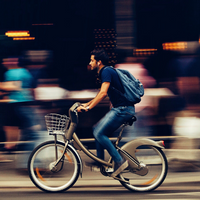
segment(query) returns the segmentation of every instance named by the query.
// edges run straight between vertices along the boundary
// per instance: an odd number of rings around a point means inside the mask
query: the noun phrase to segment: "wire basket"
[[[46,126],[49,134],[52,135],[58,134],[60,135],[64,135],[65,132],[69,124],[70,119],[66,115],[62,115],[54,113],[50,113],[45,116]]]

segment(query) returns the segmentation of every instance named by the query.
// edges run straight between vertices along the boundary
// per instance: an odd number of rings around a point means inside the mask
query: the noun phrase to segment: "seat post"
[[[122,138],[122,134],[124,129],[127,125],[128,124],[123,124],[120,132],[115,143],[117,147]]]

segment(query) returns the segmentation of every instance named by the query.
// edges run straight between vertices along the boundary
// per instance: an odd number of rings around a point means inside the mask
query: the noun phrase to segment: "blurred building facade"
[[[195,0],[186,1],[178,0],[165,0],[161,1],[147,0],[73,0],[60,0],[56,1],[50,0],[32,0],[28,1],[9,0],[1,2],[4,6],[0,6],[0,58],[16,56],[22,57],[24,63],[37,81],[35,87],[40,86],[37,90],[40,95],[45,93],[42,89],[50,89],[46,91],[52,99],[43,96],[42,99],[36,99],[38,104],[42,105],[44,110],[59,109],[63,114],[73,102],[79,98],[72,98],[70,90],[75,90],[94,89],[98,89],[93,71],[88,71],[89,53],[95,48],[104,48],[109,53],[111,65],[120,66],[128,66],[134,70],[138,66],[145,69],[155,84],[146,87],[147,95],[149,101],[144,105],[145,109],[141,114],[142,119],[140,127],[148,124],[149,130],[149,135],[173,135],[174,122],[180,123],[180,119],[175,121],[176,117],[193,116],[198,117],[200,96],[199,85],[199,67],[200,2]],[[93,118],[82,125],[86,129],[97,121],[95,112],[90,114]],[[110,108],[107,103],[99,105],[98,112],[103,115],[101,108],[105,111]],[[56,95],[52,96],[51,91],[57,91]],[[88,130],[89,136],[92,130]]]

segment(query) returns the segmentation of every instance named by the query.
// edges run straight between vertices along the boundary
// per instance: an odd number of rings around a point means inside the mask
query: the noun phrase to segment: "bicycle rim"
[[[122,173],[120,175],[121,179],[122,177],[129,181],[130,184],[125,183],[121,182],[122,185],[128,189],[134,191],[142,191],[140,192],[150,191],[155,189],[162,184],[167,174],[168,166],[166,157],[162,150],[156,147],[152,146],[145,146],[145,145],[137,148],[135,154],[139,162],[144,164],[145,165],[147,169],[145,174],[141,175],[142,174],[137,174],[137,171],[131,170],[126,170]]]
[[[44,143],[40,145],[34,150],[30,156],[28,164],[29,175],[33,183],[39,188],[44,191],[51,192],[60,192],[72,187],[78,178],[80,170],[80,165],[78,164],[78,160],[76,154],[72,152],[74,151],[68,145],[68,147],[64,155],[62,162],[59,163],[57,169],[51,169],[54,164],[56,160],[55,151],[55,145],[54,141],[50,141]],[[64,144],[60,142],[57,142],[56,145],[58,154],[58,158],[62,155],[64,148]]]

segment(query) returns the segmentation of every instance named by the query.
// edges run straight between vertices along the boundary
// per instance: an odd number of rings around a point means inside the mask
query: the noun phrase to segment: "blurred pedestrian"
[[[37,131],[39,130],[39,126],[37,120],[36,114],[34,108],[30,106],[34,99],[31,87],[33,79],[30,73],[24,68],[19,65],[19,58],[9,58],[3,60],[3,64],[9,71],[5,72],[4,81],[1,85],[1,89],[8,92],[8,96],[10,100],[10,104],[11,108],[14,113],[9,113],[9,115],[14,115],[18,118],[19,122],[18,126],[21,130],[20,138],[20,142],[16,149],[23,151],[29,151],[33,150],[36,140],[37,142],[38,136]],[[23,168],[26,168],[28,158],[28,154],[24,155],[23,159],[19,162],[24,162],[19,165]]]

